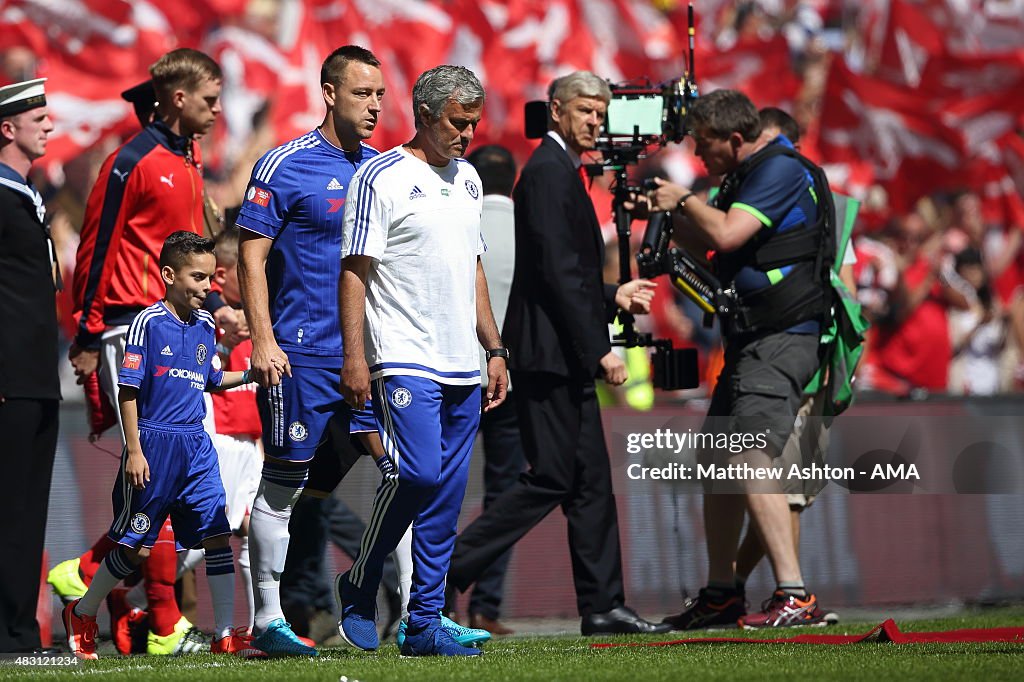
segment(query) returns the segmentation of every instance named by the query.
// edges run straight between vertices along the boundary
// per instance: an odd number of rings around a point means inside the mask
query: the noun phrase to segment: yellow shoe
[[[53,567],[47,575],[47,583],[51,585],[55,593],[65,605],[84,596],[88,588],[79,574],[80,558],[76,557],[60,563]]]
[[[202,632],[191,624],[183,615],[170,635],[162,636],[157,635],[151,631],[147,637],[147,655],[181,655],[208,651],[210,647],[210,642]]]

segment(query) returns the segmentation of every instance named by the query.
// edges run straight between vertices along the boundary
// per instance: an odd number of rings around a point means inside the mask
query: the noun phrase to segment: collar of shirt
[[[581,165],[582,161],[580,156],[575,151],[568,147],[565,141],[557,131],[549,130],[546,134],[553,139],[565,150],[569,157],[574,169],[578,169]]]
[[[318,127],[311,131],[321,140],[323,148],[328,150],[358,166],[364,154],[364,146],[361,142],[359,146],[355,151],[349,151],[337,146],[328,139],[323,133],[321,129]]]
[[[189,327],[199,322],[199,317],[195,310],[191,310],[187,320],[181,320],[173,308],[165,299],[161,299],[159,303],[165,310],[170,319],[179,326],[185,327]]]
[[[42,222],[45,216],[45,210],[41,196],[29,182],[16,171],[5,164],[0,163],[0,186],[6,187],[14,191],[22,194],[29,198],[35,207],[38,219]]]
[[[162,145],[174,153],[186,157],[191,157],[193,139],[176,134],[161,120],[156,120],[149,124],[147,127],[157,138]]]

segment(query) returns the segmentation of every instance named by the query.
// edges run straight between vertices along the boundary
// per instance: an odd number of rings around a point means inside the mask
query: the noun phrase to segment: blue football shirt
[[[739,208],[755,216],[762,224],[761,230],[783,232],[795,229],[813,229],[818,213],[817,199],[810,174],[798,160],[781,154],[759,164],[738,188],[730,206],[715,206],[727,211],[731,208]],[[740,268],[735,274],[736,291],[742,296],[776,284],[792,271],[794,266],[786,266],[767,272],[748,265]],[[819,325],[817,321],[811,320],[791,327],[787,331],[797,333],[817,333]],[[780,135],[768,144],[779,144],[792,148],[792,143],[784,136]]]
[[[761,230],[783,232],[793,229],[811,229],[816,219],[817,209],[811,176],[798,160],[785,156],[776,156],[759,164],[738,188],[730,206],[718,206],[723,210],[738,208],[754,215],[762,224]],[[784,266],[772,275],[748,266],[740,269],[735,278],[738,293],[743,294],[755,291],[774,283],[786,275],[793,266]],[[791,143],[782,135],[770,143],[792,147]]]
[[[362,143],[358,151],[347,152],[331,144],[318,129],[266,153],[256,164],[237,221],[239,227],[274,240],[267,264],[267,274],[271,319],[276,340],[294,365],[337,368],[342,364],[342,341],[338,305],[338,286],[341,269],[340,253],[345,200],[351,177],[366,160],[378,155],[378,151]]]
[[[139,313],[131,324],[126,339],[125,355],[119,375],[119,385],[138,388],[138,418],[165,424],[195,425],[202,422],[205,415],[204,392],[208,386],[220,386],[224,372],[214,366],[215,352],[215,324],[211,314],[202,310],[194,310],[187,322],[182,322],[161,300]]]

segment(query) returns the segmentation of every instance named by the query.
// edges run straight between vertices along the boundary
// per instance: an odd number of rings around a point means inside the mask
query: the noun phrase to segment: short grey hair
[[[608,103],[612,95],[611,90],[607,82],[592,72],[586,71],[578,71],[556,79],[550,84],[548,94],[550,100],[558,100],[565,103],[577,97],[587,97],[596,98]]]
[[[485,90],[474,73],[465,67],[453,65],[441,65],[428,70],[419,76],[412,90],[412,102],[416,127],[420,127],[419,109],[421,104],[426,106],[432,118],[438,118],[449,101],[453,100],[459,104],[466,105],[485,101]]]

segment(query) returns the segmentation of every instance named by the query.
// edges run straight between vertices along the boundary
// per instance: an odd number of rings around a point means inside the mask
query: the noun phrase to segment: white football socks
[[[253,591],[255,611],[254,622],[255,629],[261,631],[271,622],[284,617],[280,603],[280,580],[286,560],[289,542],[289,522],[293,506],[301,493],[301,487],[288,487],[268,481],[263,478],[250,515],[251,563],[255,570],[255,587]]]
[[[403,621],[408,619],[408,605],[410,597],[413,572],[412,547],[412,526],[410,525],[396,547],[392,555],[397,569],[401,602],[401,617]]]
[[[248,627],[250,632],[254,624],[254,618],[255,610],[253,593],[254,589],[250,562],[249,541],[248,536],[242,536],[238,556],[238,562],[243,583],[243,589],[247,600],[248,614]]]
[[[191,549],[177,553],[178,561],[176,575],[176,579],[180,579],[185,572],[196,569],[204,559],[205,553],[203,549]]]
[[[136,566],[129,561],[122,548],[117,547],[104,558],[94,576],[86,593],[80,600],[75,609],[75,614],[95,617],[102,602],[118,583],[133,572]]]
[[[231,634],[234,620],[235,575],[231,574],[211,575],[207,574],[207,579],[211,595],[211,599],[214,615],[215,627],[214,638],[219,640]]]

